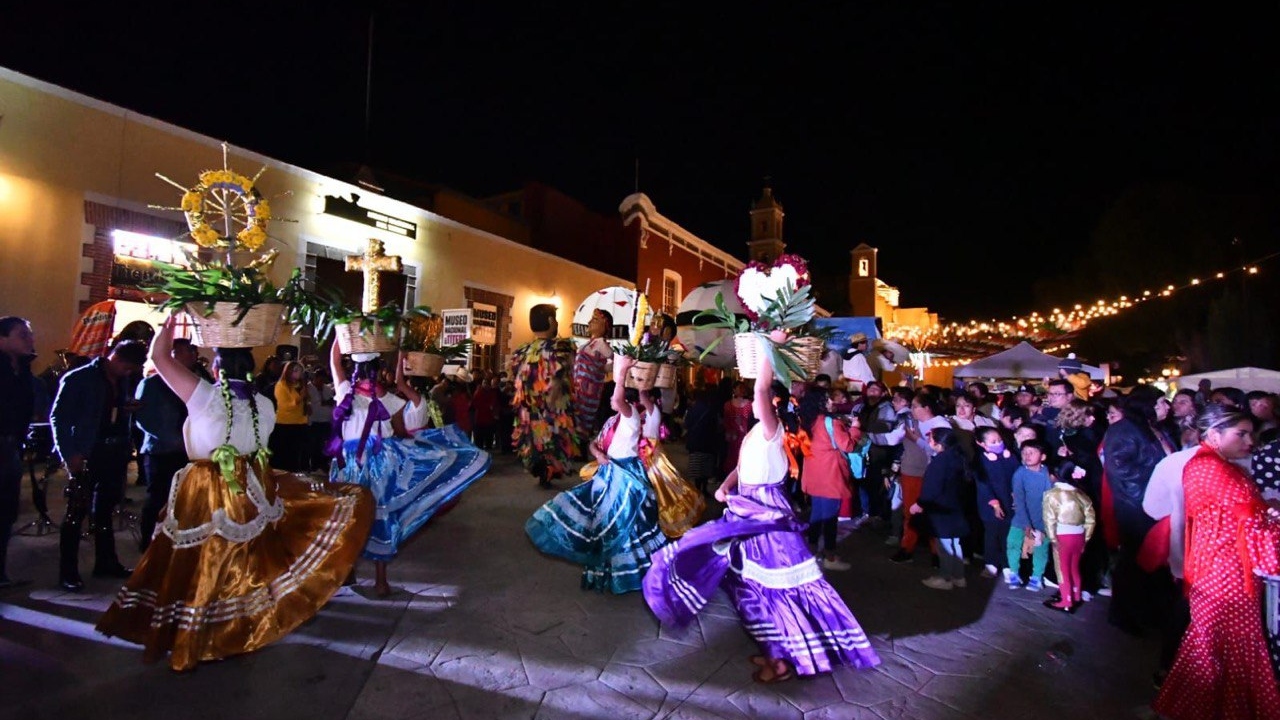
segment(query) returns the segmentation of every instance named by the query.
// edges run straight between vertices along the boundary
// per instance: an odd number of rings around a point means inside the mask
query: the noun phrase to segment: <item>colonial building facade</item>
[[[156,176],[158,172],[180,184],[194,184],[200,171],[222,167],[225,151],[228,166],[250,177],[263,168],[256,186],[271,203],[274,216],[294,222],[271,222],[266,248],[279,250],[272,279],[284,283],[295,266],[320,285],[334,287],[352,299],[359,297],[360,278],[343,270],[344,257],[360,253],[371,237],[384,241],[386,252],[403,258],[404,272],[384,275],[382,299],[428,305],[437,310],[471,307],[486,324],[496,322],[495,342],[478,350],[473,365],[496,368],[512,347],[531,338],[526,315],[534,304],[550,302],[560,307],[560,324],[567,332],[577,300],[600,287],[633,284],[633,277],[612,275],[416,205],[241,148],[224,146],[218,140],[0,68],[0,304],[0,313],[26,316],[35,326],[38,350],[45,359],[67,345],[74,324],[84,308],[101,299],[117,298],[118,325],[136,318],[156,322],[160,317],[142,303],[139,288],[154,272],[154,262],[181,258],[181,244],[190,242],[181,212],[156,208],[176,206],[182,192]],[[305,337],[280,340],[306,346]]]

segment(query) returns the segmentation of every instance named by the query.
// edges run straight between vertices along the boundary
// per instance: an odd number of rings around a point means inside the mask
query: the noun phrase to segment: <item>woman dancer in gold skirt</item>
[[[668,458],[662,446],[663,427],[661,421],[661,410],[656,401],[660,394],[659,390],[640,391],[641,404],[644,410],[640,448],[640,457],[653,487],[659,507],[659,527],[668,538],[677,539],[698,523],[705,509],[705,501],[702,495],[693,485],[683,478]]]
[[[144,645],[144,662],[155,662],[168,653],[171,668],[177,671],[191,670],[200,662],[253,651],[279,639],[316,614],[344,582],[367,539],[373,517],[373,502],[368,490],[356,485],[312,483],[271,471],[265,446],[275,422],[272,402],[256,393],[248,378],[255,362],[248,348],[215,348],[216,385],[200,379],[170,357],[175,321],[169,317],[151,345],[151,359],[163,380],[184,402],[189,410],[183,433],[191,462],[175,476],[160,529],[141,561],[97,626],[100,632]]]

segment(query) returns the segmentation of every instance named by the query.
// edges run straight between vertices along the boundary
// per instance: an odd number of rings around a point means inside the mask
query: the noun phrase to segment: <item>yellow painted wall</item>
[[[83,203],[87,200],[181,221],[179,212],[148,209],[148,205],[177,206],[181,191],[154,176],[157,171],[184,185],[195,184],[199,171],[222,166],[222,151],[218,141],[0,69],[0,279],[0,314],[20,314],[32,320],[41,358],[53,359],[53,350],[67,346],[84,291],[80,289],[81,251],[86,234]],[[267,165],[257,187],[271,202],[275,217],[295,219],[296,223],[271,223],[269,246],[281,250],[274,277],[281,283],[304,258],[306,241],[359,253],[369,236],[383,239],[388,253],[398,255],[418,269],[419,302],[437,309],[465,307],[463,285],[514,296],[512,343],[529,341],[528,308],[556,294],[562,334],[568,335],[573,311],[581,300],[600,287],[632,284],[345,183],[239,148],[231,148],[228,166],[250,177]],[[418,223],[418,238],[410,239],[321,213],[324,195],[359,193],[361,205]]]

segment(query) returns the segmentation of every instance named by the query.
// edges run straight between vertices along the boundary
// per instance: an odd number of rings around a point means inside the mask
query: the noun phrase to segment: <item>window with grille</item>
[[[662,309],[664,313],[674,316],[683,298],[681,290],[681,275],[670,270],[664,270],[663,286]]]

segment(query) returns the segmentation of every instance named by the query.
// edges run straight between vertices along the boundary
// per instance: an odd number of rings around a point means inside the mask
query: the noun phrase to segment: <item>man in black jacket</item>
[[[1154,522],[1142,509],[1142,501],[1154,467],[1165,455],[1150,426],[1150,421],[1154,419],[1154,401],[1145,393],[1136,390],[1123,402],[1124,417],[1107,429],[1103,442],[1106,478],[1111,490],[1115,523],[1120,535],[1120,544],[1113,571],[1113,595],[1109,608],[1109,623],[1128,633],[1140,636],[1143,619],[1150,616],[1152,605],[1150,599],[1150,576],[1137,565],[1137,552]]]
[[[157,373],[144,379],[137,387],[136,396],[139,406],[134,416],[138,428],[142,430],[144,437],[139,451],[140,465],[147,489],[147,495],[139,520],[139,550],[145,552],[151,541],[160,511],[166,505],[174,475],[188,463],[183,432],[187,411],[184,403]],[[173,359],[192,372],[209,381],[199,363],[199,354],[189,339],[174,339],[170,354]]]
[[[23,469],[22,460],[23,443],[34,411],[35,399],[35,381],[30,368],[34,353],[34,337],[29,324],[24,318],[10,316],[0,318],[0,398],[4,398],[0,405],[0,589],[13,584],[6,572],[7,547],[18,512]]]
[[[147,347],[139,341],[125,341],[117,344],[106,358],[99,358],[63,376],[50,414],[55,446],[69,473],[66,514],[61,527],[59,583],[64,590],[77,591],[84,587],[78,571],[78,549],[84,518],[91,511],[96,550],[95,577],[128,578],[132,571],[121,564],[116,553],[112,520],[113,511],[123,496],[127,467],[132,455],[131,416],[138,404],[133,398],[133,383],[140,374],[146,358]]]

